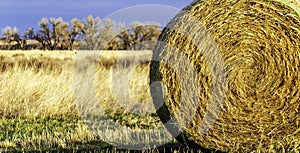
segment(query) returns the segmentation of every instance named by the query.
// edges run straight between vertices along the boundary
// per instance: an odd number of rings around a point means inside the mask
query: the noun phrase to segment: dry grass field
[[[0,151],[96,151],[104,152],[117,150],[109,142],[120,142],[135,145],[149,143],[150,139],[154,139],[158,143],[167,143],[159,148],[149,150],[145,148],[143,152],[178,151],[193,151],[186,148],[175,141],[169,134],[165,133],[163,128],[159,128],[162,124],[156,114],[151,99],[148,85],[149,81],[149,63],[147,62],[151,57],[151,51],[140,51],[126,52],[116,51],[102,52],[100,57],[91,55],[84,57],[79,56],[86,55],[68,51],[0,51]],[[76,77],[73,75],[82,75],[84,80],[85,74],[89,72],[87,68],[95,63],[95,67],[93,84],[95,85],[96,97],[103,110],[98,112],[95,116],[99,117],[107,116],[116,123],[126,128],[120,131],[112,129],[113,126],[106,124],[101,124],[96,133],[87,125],[88,121],[87,115],[93,115],[93,110],[89,107],[76,103],[76,96],[80,90],[77,90]],[[292,134],[289,140],[284,140],[283,143],[290,144],[291,148],[285,148],[280,149],[276,148],[273,151],[287,151],[285,149],[296,151],[299,147],[299,140],[293,138]],[[132,141],[132,134],[125,129],[130,129],[134,131],[138,131],[136,137],[140,140],[146,140],[137,142]],[[154,128],[158,128],[158,133],[142,132]],[[266,151],[265,148],[257,148],[257,151]],[[87,102],[87,106],[90,101],[84,98],[83,102]],[[126,149],[117,151],[126,152],[130,151]],[[88,94],[90,89],[86,89],[87,91],[83,95]],[[268,145],[268,152],[273,150]],[[300,134],[298,129],[294,134]]]
[[[77,151],[82,149],[89,150],[95,149],[104,151],[113,149],[114,147],[102,140],[105,139],[110,142],[121,140],[130,142],[130,133],[122,132],[111,130],[108,126],[98,127],[105,138],[101,137],[93,132],[84,122],[83,112],[86,111],[77,107],[74,92],[74,86],[75,62],[76,56],[75,52],[67,51],[0,51],[0,151],[14,150],[15,151],[67,150]],[[103,52],[96,63],[95,76],[95,80],[96,96],[104,110],[102,114],[109,117],[118,124],[130,129],[137,130],[149,129],[161,126],[159,119],[156,115],[153,107],[148,86],[149,78],[148,80],[149,63],[133,66],[132,62],[141,59],[151,59],[151,51],[131,52],[112,52]],[[128,92],[124,95],[116,92],[124,92],[117,86],[124,84],[121,80],[127,81]],[[163,142],[169,140],[170,136],[165,136],[163,132],[160,136],[155,136],[156,141]],[[151,137],[151,132],[137,134],[140,138]],[[89,56],[76,64],[88,62],[92,59]],[[79,73],[85,74],[85,69],[78,69]],[[130,97],[134,103],[130,104],[130,99],[125,97]],[[146,106],[143,111],[142,106]]]

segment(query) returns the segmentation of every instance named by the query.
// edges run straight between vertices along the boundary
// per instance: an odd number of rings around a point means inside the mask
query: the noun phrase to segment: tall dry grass
[[[74,66],[76,53],[65,51],[49,52],[37,51],[23,52],[1,51],[0,56],[1,60],[0,65],[2,69],[1,74],[1,95],[0,97],[3,102],[1,107],[2,117],[16,117],[20,116],[33,117],[49,115],[58,116],[63,114],[78,115],[74,102],[74,86],[73,81],[75,73]],[[112,52],[105,52],[102,56],[98,57],[96,62],[95,79],[95,84],[99,101],[104,105],[108,103],[107,109],[112,108],[112,104],[120,102],[115,99],[120,89],[118,86],[122,86],[123,83],[128,83],[128,87],[127,92],[131,95],[120,95],[126,98],[126,96],[130,96],[135,103],[152,103],[150,96],[148,85],[149,81],[148,77],[149,65],[147,61],[151,56],[151,52],[140,53]],[[84,63],[86,59],[92,60],[88,57],[81,61],[76,61],[79,63]],[[139,64],[144,61],[144,64]]]
[[[0,127],[3,131],[0,135],[0,148],[15,148],[36,149],[57,147],[60,148],[66,148],[74,146],[74,143],[85,143],[102,140],[86,126],[84,117],[82,117],[84,110],[77,107],[74,92],[75,87],[74,82],[76,52],[56,51],[52,52],[38,51],[0,51],[0,69]],[[131,67],[131,62],[138,59],[142,56],[145,58],[151,58],[150,52],[142,53],[135,57],[133,52],[131,55],[118,52],[106,52],[96,60],[95,82],[96,96],[99,102],[104,109],[103,115],[111,117],[114,121],[123,126],[127,126],[131,128],[155,127],[160,125],[159,118],[147,115],[140,117],[132,112],[138,109],[131,105],[128,99],[126,105],[120,103],[120,99],[116,98],[116,92],[121,92],[117,86],[122,83],[122,78],[128,79],[129,85],[128,95],[118,94],[123,98],[130,96],[134,98],[134,104],[147,104],[153,108],[148,86],[148,64]],[[109,129],[103,125],[102,133],[111,133],[104,138],[111,142],[116,139],[130,142],[130,133],[122,133]],[[141,133],[139,137],[149,137],[149,133]],[[84,58],[82,62],[92,59]],[[116,84],[112,82],[120,81]],[[158,141],[162,141],[158,136]],[[40,129],[39,133],[36,129]]]
[[[75,108],[72,87],[72,77],[73,71],[71,58],[74,56],[69,53],[61,54],[60,52],[54,53],[50,56],[43,52],[1,52],[0,54],[1,60],[0,65],[2,68],[0,84],[1,88],[0,99],[1,103],[0,109],[2,118],[9,118],[24,117],[29,118],[74,115],[78,115]]]
[[[63,148],[69,146],[73,143],[78,142],[85,142],[95,140],[94,136],[82,122],[78,120],[80,118],[74,102],[74,98],[72,88],[72,67],[73,63],[71,59],[75,56],[70,52],[52,52],[54,53],[36,51],[28,52],[8,52],[2,51],[0,54],[1,59],[0,63],[1,67],[0,78],[0,113],[1,119],[0,147],[3,152],[6,149],[14,149],[37,150],[45,148]],[[64,125],[56,124],[60,122],[67,124],[75,124],[72,128]],[[71,121],[66,122],[68,119]]]

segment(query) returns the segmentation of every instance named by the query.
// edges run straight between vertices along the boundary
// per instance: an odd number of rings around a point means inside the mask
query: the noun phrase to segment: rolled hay
[[[276,0],[195,0],[172,19],[164,29],[155,48],[150,67],[150,85],[151,95],[159,116],[169,131],[181,142],[191,146],[222,151],[247,151],[260,150],[267,151],[280,149],[289,150],[299,150],[300,138],[300,97],[299,88],[300,80],[299,76],[300,62],[300,16],[299,5],[298,1]]]

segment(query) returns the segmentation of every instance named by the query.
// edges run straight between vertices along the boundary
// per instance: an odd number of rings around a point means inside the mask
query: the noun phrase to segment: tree
[[[26,40],[21,38],[21,37],[18,32],[18,29],[15,27],[13,28],[9,26],[8,26],[2,30],[2,34],[3,34],[5,38],[5,42],[8,43],[8,46],[5,48],[9,50],[12,49],[20,49],[24,50],[26,46]]]
[[[44,51],[47,47],[46,46],[45,40],[44,42],[41,38],[37,37],[35,33],[33,28],[27,28],[26,32],[24,34],[25,39],[28,40],[34,40],[38,41],[41,45],[41,46],[40,48],[37,44],[33,45],[29,45],[28,43],[28,48],[31,49],[44,49]]]
[[[127,27],[125,24],[121,24],[117,27],[115,22],[107,18],[103,23],[99,17],[95,18],[91,15],[82,20],[73,19],[70,24],[63,21],[62,17],[56,18],[49,18],[51,19],[44,18],[38,23],[39,27],[37,31],[29,27],[22,37],[18,34],[17,28],[6,27],[3,31],[3,35],[5,35],[5,40],[10,48],[12,47],[18,49],[32,49],[57,50],[72,50],[77,47],[76,45],[80,43],[81,44],[80,49],[95,50],[153,50],[159,35],[161,32],[159,23],[148,23],[144,24],[139,22],[134,22]],[[38,42],[37,44],[33,44],[30,40],[34,40]],[[32,44],[28,44],[29,41]]]
[[[76,25],[76,19],[74,19],[70,22],[72,22],[72,24],[67,36],[69,36],[63,40],[65,40],[66,47],[67,46],[68,46],[68,50],[74,50],[75,46],[76,39],[77,41],[80,33],[80,27],[79,29]]]
[[[70,45],[72,47],[75,40],[77,34],[75,32],[77,31],[71,31],[71,33],[69,33],[69,23],[65,22],[64,22],[62,18],[52,18],[48,19],[46,18],[42,18],[42,19],[39,23],[40,29],[35,33],[33,29],[34,28],[28,28],[26,34],[26,38],[31,39],[37,40],[42,46],[42,49],[47,50],[45,49],[53,50],[57,50],[70,49]],[[71,44],[70,42],[71,39]]]
[[[81,36],[84,40],[84,48],[82,45],[81,47],[85,49],[92,50],[94,50],[98,48],[99,40],[97,39],[98,31],[98,30],[100,26],[100,18],[94,18],[94,17],[90,15],[91,16],[87,17],[84,21],[81,21],[77,19],[73,20],[73,22],[80,32]]]
[[[119,39],[118,38],[114,36],[116,36],[116,31],[117,31],[116,27],[116,23],[110,19],[106,19],[103,25],[102,27],[101,25],[99,32],[99,41],[101,42],[99,46],[100,46],[100,49],[106,50],[108,49],[112,49],[110,50],[116,49],[115,46],[116,45],[111,43],[111,42],[115,42]]]
[[[103,50],[109,48],[111,48],[109,42],[113,39],[114,39],[115,28],[116,28],[115,22],[109,19],[105,20],[105,21],[102,25],[101,20],[101,19],[97,17],[95,18],[91,15],[82,21],[75,19],[72,22],[75,26],[80,31],[80,35],[84,42],[81,47],[81,49],[96,50]]]
[[[129,28],[125,28],[127,27],[125,25],[121,25],[120,30],[118,37],[121,44],[121,48],[119,49],[126,50],[151,50],[153,49],[160,34],[161,33],[160,26],[158,23],[148,23],[144,24],[139,22],[135,22],[131,24]]]

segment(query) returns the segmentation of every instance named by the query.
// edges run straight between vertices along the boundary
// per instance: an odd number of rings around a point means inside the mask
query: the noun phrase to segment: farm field
[[[95,150],[100,151],[115,150],[116,148],[106,142],[123,141],[129,141],[130,137],[126,132],[121,133],[108,128],[109,125],[98,128],[106,137],[99,137],[99,134],[95,134],[87,125],[84,110],[76,106],[76,97],[74,94],[74,83],[76,72],[84,74],[87,71],[85,66],[90,65],[94,58],[83,58],[83,60],[78,60],[79,53],[67,51],[0,51],[0,84],[1,88],[0,97],[0,151],[40,151],[51,150],[66,151]],[[151,51],[127,52],[112,51],[103,53],[96,64],[94,80],[97,98],[103,109],[102,115],[107,116],[119,125],[134,130],[145,130],[161,126],[161,123],[155,113],[152,103],[148,86],[148,79],[149,63],[145,62],[146,63],[131,67],[135,61],[151,59]],[[129,95],[135,102],[135,106],[130,106],[130,99],[126,105],[118,101],[118,97],[126,101],[126,95],[118,94],[118,87],[121,83],[119,78],[128,78]],[[168,144],[150,151],[159,151],[159,149],[169,149],[174,151],[184,148],[174,140],[168,141],[172,138],[168,135],[163,135],[158,136],[152,135],[161,143],[165,141]],[[142,133],[137,137],[151,137],[151,133]],[[138,112],[149,110],[146,113]],[[147,106],[143,111],[142,106]],[[75,60],[81,61],[76,63]]]
[[[163,151],[180,152],[202,152],[198,150],[190,150],[177,142],[169,134],[165,132],[152,104],[150,93],[148,85],[149,81],[149,59],[151,59],[151,51],[106,51],[100,52],[84,51],[37,51],[0,51],[0,117],[0,151],[94,151],[105,152],[109,151],[128,152],[132,149],[118,149],[111,145],[111,143],[126,143],[130,146],[137,146],[149,143],[152,139],[156,144],[165,144],[154,149],[143,148],[143,152],[159,152]],[[94,127],[92,123],[94,118],[108,118],[124,128],[114,130],[115,125],[100,122]],[[281,152],[286,149],[297,150],[299,145],[299,140],[295,139],[285,140],[292,148],[282,148]],[[95,90],[90,86],[85,87],[81,85],[91,80]],[[101,108],[93,102],[93,95],[89,95],[95,91],[96,102],[103,108]],[[158,129],[156,133],[152,132],[148,129]],[[133,137],[131,131],[138,131]],[[273,146],[267,146],[271,151]],[[266,149],[264,148],[258,148],[258,151]],[[141,141],[132,141],[134,138]],[[299,130],[294,132],[295,136]],[[92,72],[93,75],[87,75]]]

